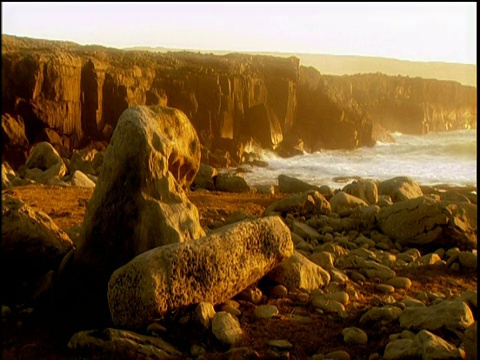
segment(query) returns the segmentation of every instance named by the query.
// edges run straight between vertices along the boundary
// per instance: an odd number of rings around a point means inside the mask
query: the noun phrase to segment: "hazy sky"
[[[2,34],[57,40],[67,40],[82,44],[96,44],[120,48],[136,46],[145,46],[205,50],[262,51],[377,56],[419,61],[440,61],[476,64],[476,2],[424,3],[417,2],[355,3],[328,3],[322,2],[290,3],[260,3],[248,2],[226,3],[164,3],[73,3],[2,3]]]

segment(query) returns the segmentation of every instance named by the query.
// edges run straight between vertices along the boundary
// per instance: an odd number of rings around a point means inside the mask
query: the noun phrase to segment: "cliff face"
[[[11,115],[5,121],[13,119],[25,127],[26,137],[31,145],[48,130],[58,134],[56,147],[60,147],[64,154],[98,140],[109,140],[120,114],[129,106],[162,104],[178,108],[187,114],[204,143],[215,143],[215,139],[230,139],[235,142],[252,138],[260,142],[263,146],[272,148],[280,142],[293,125],[296,111],[296,89],[299,65],[297,58],[284,59],[265,56],[254,56],[235,54],[224,56],[203,55],[190,53],[158,54],[124,51],[94,46],[80,46],[75,44],[9,37],[4,35],[2,47],[2,69],[3,113]],[[15,139],[9,139],[3,130],[5,155],[14,146]],[[257,106],[263,106],[266,111],[254,111]]]
[[[375,123],[381,125],[391,131],[397,131],[410,134],[424,134],[430,131],[443,131],[476,128],[477,102],[476,104],[477,91],[475,87],[461,85],[457,82],[405,77],[399,76],[394,77],[381,74],[361,74],[363,75],[340,76],[321,76],[325,84],[336,101],[343,103],[353,101],[359,104],[368,117]]]
[[[49,141],[63,156],[68,157],[74,149],[82,148],[96,141],[109,141],[121,113],[130,106],[162,104],[182,110],[193,124],[203,145],[213,153],[217,150],[228,151],[235,161],[240,160],[243,145],[252,140],[267,148],[291,148],[302,140],[306,150],[333,149],[348,149],[375,144],[371,129],[381,125],[390,130],[408,133],[423,133],[430,130],[447,130],[476,126],[476,89],[451,82],[379,75],[323,76],[316,69],[300,67],[298,59],[236,54],[220,56],[184,52],[160,53],[125,51],[97,46],[81,46],[74,43],[31,39],[2,35],[2,157],[15,168],[23,163],[31,145],[39,141]]]

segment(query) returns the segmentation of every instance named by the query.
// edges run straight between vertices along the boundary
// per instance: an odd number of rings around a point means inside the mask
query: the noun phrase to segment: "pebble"
[[[347,327],[349,328],[344,328],[342,331],[343,340],[346,344],[353,345],[365,345],[368,341],[368,337],[366,333],[366,332],[359,328],[355,327]]]
[[[409,278],[405,277],[396,277],[389,279],[387,282],[387,284],[394,286],[396,288],[408,290],[412,285],[412,281]]]
[[[282,350],[289,350],[293,348],[293,346],[289,341],[285,340],[272,340],[268,341],[268,343],[269,346]]]
[[[279,314],[278,308],[276,306],[272,305],[261,305],[257,307],[256,307],[254,311],[254,314],[256,318],[266,319],[270,319]]]
[[[376,290],[385,293],[392,293],[396,290],[395,289],[392,285],[384,284],[376,284],[375,287]]]

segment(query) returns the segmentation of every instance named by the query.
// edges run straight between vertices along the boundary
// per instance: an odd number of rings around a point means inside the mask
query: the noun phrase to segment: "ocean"
[[[260,159],[269,163],[267,167],[250,167],[243,175],[247,183],[252,186],[259,185],[277,185],[278,175],[283,174],[299,179],[318,186],[327,185],[334,189],[341,189],[347,184],[359,178],[365,179],[384,180],[399,176],[409,176],[421,185],[476,186],[477,179],[476,175],[477,171],[476,130],[461,130],[446,132],[433,132],[420,136],[392,133],[396,143],[377,143],[374,147],[368,148],[364,147],[349,151],[341,150],[328,150],[285,158],[278,157],[272,152],[260,150]]]

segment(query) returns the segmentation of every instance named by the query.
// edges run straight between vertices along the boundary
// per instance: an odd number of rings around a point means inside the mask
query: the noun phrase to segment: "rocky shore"
[[[224,173],[201,162],[198,137],[183,112],[161,106],[129,108],[121,115],[108,147],[103,151],[88,148],[65,160],[47,141],[36,144],[22,167],[14,171],[2,163],[2,292],[2,358],[15,358],[292,359],[477,359],[477,189],[420,187],[413,178],[401,177],[380,181],[359,179],[338,189],[313,186],[285,174],[278,177],[278,187],[251,188],[240,175]]]

